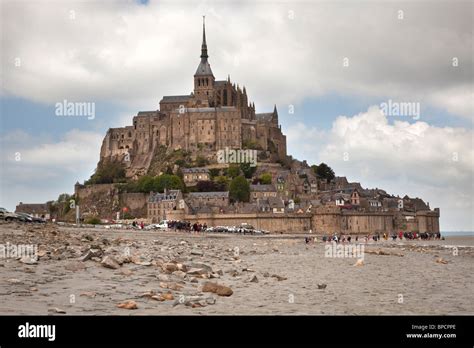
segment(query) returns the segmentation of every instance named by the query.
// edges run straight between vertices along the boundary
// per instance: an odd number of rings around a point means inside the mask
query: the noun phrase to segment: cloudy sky
[[[12,210],[19,201],[35,203],[57,198],[61,192],[73,192],[74,183],[88,178],[96,166],[101,142],[108,128],[131,124],[131,117],[141,110],[156,110],[162,95],[187,94],[192,91],[194,71],[199,63],[202,15],[206,15],[207,39],[211,66],[217,79],[230,78],[246,88],[259,113],[269,111],[277,104],[283,131],[287,134],[289,154],[312,163],[326,162],[340,175],[369,187],[385,188],[389,193],[418,197],[441,209],[441,229],[446,230],[474,230],[473,71],[473,3],[468,1],[312,1],[81,1],[1,0],[1,69],[0,120],[1,168],[0,205]],[[58,117],[55,112],[55,104],[64,101],[95,103],[95,117]],[[401,114],[383,107],[389,100],[394,105],[411,102],[415,109]]]

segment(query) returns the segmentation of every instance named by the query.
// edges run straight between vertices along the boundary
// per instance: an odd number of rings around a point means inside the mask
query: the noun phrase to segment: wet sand
[[[444,241],[384,241],[365,245],[363,266],[354,266],[358,258],[325,257],[325,243],[305,244],[303,236],[285,235],[253,236],[241,236],[226,234],[195,234],[172,232],[107,230],[61,227],[55,225],[39,226],[4,223],[0,225],[0,244],[37,244],[39,257],[36,264],[27,264],[14,258],[0,258],[0,314],[69,315],[188,315],[193,314],[216,315],[374,315],[378,314],[409,315],[474,315],[474,286],[473,281],[474,237],[449,237]],[[233,292],[230,297],[202,291],[203,284],[210,281],[230,287]],[[116,269],[103,267],[101,260],[108,255],[123,263]],[[134,310],[118,308],[118,304],[127,300],[135,301],[138,308]],[[86,261],[79,260],[91,249],[102,254]],[[157,300],[160,294],[171,294],[173,299],[161,301]]]

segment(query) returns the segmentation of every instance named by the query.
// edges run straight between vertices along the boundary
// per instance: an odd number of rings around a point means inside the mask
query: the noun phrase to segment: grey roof
[[[223,86],[228,82],[225,80],[218,80],[220,81],[215,81],[214,84],[216,86]]]
[[[334,199],[339,199],[350,200],[350,195],[343,193],[337,193],[334,195]]]
[[[283,200],[277,197],[269,197],[268,200],[268,202],[271,208],[284,208],[285,206]]]
[[[175,200],[177,199],[180,192],[180,190],[168,190],[167,194],[163,193],[156,193],[150,194],[148,201],[149,202],[157,202],[164,201]]]
[[[162,101],[163,102],[184,102],[188,101],[191,96],[189,95],[179,95],[175,96],[163,96]]]
[[[208,75],[213,75],[209,62],[208,63],[207,59],[201,59],[201,61],[196,71],[195,76]]]
[[[276,191],[276,189],[274,185],[270,184],[254,184],[250,185],[250,191],[265,192],[271,192]]]
[[[186,108],[186,111],[189,113],[210,112],[225,112],[238,110],[233,106],[221,106],[219,107],[212,107],[192,108]]]
[[[189,198],[226,198],[229,196],[229,192],[228,191],[225,191],[221,192],[193,192],[189,193]]]
[[[137,116],[143,116],[154,115],[158,112],[154,111],[139,111],[137,114]]]
[[[273,118],[274,114],[272,113],[256,113],[256,116],[257,120],[266,121],[271,121]]]
[[[183,167],[182,172],[187,174],[188,173],[209,173],[209,169],[202,167],[195,167],[193,168],[184,168]]]

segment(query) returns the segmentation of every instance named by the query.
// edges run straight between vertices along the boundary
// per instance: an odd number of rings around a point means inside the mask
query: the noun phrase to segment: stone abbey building
[[[181,149],[195,153],[199,149],[211,161],[215,161],[217,151],[225,148],[240,149],[250,145],[264,151],[271,151],[274,160],[286,158],[286,136],[281,133],[276,106],[271,113],[255,113],[255,104],[250,102],[245,87],[241,88],[230,80],[230,76],[225,80],[216,80],[209,63],[204,22],[200,61],[194,76],[194,89],[189,95],[164,96],[160,102],[159,110],[138,112],[133,118],[133,125],[120,128],[110,128],[103,141],[101,149],[100,159],[121,160],[127,165],[127,177],[137,177],[146,173],[157,147],[164,146],[169,151]]]

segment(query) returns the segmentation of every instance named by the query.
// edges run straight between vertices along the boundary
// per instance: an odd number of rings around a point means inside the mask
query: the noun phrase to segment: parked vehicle
[[[39,223],[45,223],[46,221],[47,220],[25,213],[15,213],[19,216],[20,221],[26,222]]]
[[[168,222],[167,220],[163,220],[159,222],[161,223],[155,224],[151,224],[145,227],[145,229],[149,230],[150,229],[158,229],[162,230],[164,229],[168,229]]]
[[[15,213],[9,212],[4,208],[0,208],[0,219],[2,219],[6,221],[22,221],[22,220],[21,216]]]

